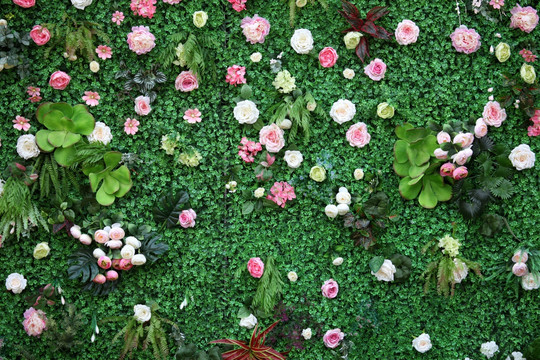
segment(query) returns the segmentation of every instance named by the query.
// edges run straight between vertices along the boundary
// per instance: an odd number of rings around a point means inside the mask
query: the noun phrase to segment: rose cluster
[[[330,204],[325,207],[325,214],[330,218],[334,218],[339,215],[343,216],[349,212],[349,206],[352,200],[352,197],[347,188],[343,187],[340,187],[338,192],[335,198],[338,205]]]
[[[512,273],[516,276],[521,277],[521,285],[524,290],[532,290],[540,288],[540,272],[536,271],[532,271],[528,268],[527,263],[529,260],[529,252],[525,249],[519,249],[514,252],[511,260],[514,264],[512,267]],[[533,263],[532,261],[529,263]]]

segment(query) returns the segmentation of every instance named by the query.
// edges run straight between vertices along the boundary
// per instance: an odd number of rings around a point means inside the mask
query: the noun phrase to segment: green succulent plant
[[[439,201],[447,201],[451,199],[452,195],[452,187],[445,183],[438,171],[441,162],[434,155],[434,150],[438,148],[438,144],[436,138],[429,129],[423,128],[414,128],[410,123],[406,123],[395,128],[395,132],[398,138],[394,146],[394,171],[402,178],[399,185],[400,194],[407,200],[418,198],[420,205],[426,208],[433,208],[437,205]]]
[[[96,192],[96,199],[98,203],[104,206],[108,206],[114,203],[115,199],[122,197],[131,189],[132,185],[129,169],[124,165],[118,167],[122,159],[122,154],[119,152],[109,151],[103,157],[103,161],[83,169],[84,174],[89,176],[91,191]]]
[[[95,125],[94,117],[89,113],[86,106],[81,104],[73,106],[66,103],[54,103],[46,102],[39,106],[36,113],[37,120],[47,128],[47,130],[39,130],[36,134],[36,143],[43,152],[54,152],[54,158],[61,166],[68,166],[72,165],[76,151],[74,145],[82,139],[82,135],[89,135],[93,132]]]

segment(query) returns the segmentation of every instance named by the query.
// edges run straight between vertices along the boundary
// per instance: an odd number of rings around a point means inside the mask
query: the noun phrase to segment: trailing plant
[[[49,317],[47,324],[47,330],[44,334],[44,338],[50,345],[52,352],[69,353],[76,353],[83,342],[81,339],[85,323],[83,315],[77,312],[75,306],[71,304],[67,304],[60,310],[62,317],[59,321],[57,321]]]
[[[301,8],[305,6],[305,1],[303,6],[301,6],[297,5],[299,1],[295,0],[281,0],[286,4],[288,4],[289,8],[289,20],[291,28],[293,28],[294,27],[295,19],[297,13]],[[319,3],[326,11],[328,8],[328,4],[326,0],[309,0],[310,4]]]
[[[33,166],[36,172],[39,173],[39,177],[38,186],[34,186],[32,189],[32,193],[39,189],[39,198],[41,199],[53,197],[56,200],[62,199],[66,197],[70,191],[72,187],[80,191],[79,183],[75,176],[74,172],[69,168],[58,166],[57,162],[54,158],[53,154],[41,154],[37,159]]]
[[[258,287],[252,301],[251,307],[256,310],[256,315],[263,317],[267,317],[271,316],[275,308],[282,296],[282,288],[284,283],[281,279],[281,275],[275,264],[275,260],[272,256],[268,256],[265,263],[264,273],[260,279]]]
[[[29,59],[24,55],[25,47],[30,46],[30,36],[28,32],[20,32],[10,29],[8,25],[0,25],[0,71],[12,68],[17,66],[17,72],[21,79],[27,76],[29,72]]]
[[[173,327],[170,335],[176,343],[177,349],[175,355],[175,359],[180,360],[221,360],[222,358],[220,348],[217,346],[212,347],[208,352],[202,351],[204,350],[199,350],[195,344],[185,344],[185,336],[177,327]]]
[[[185,191],[180,191],[175,194],[163,194],[153,209],[153,213],[154,221],[159,224],[168,228],[171,228],[179,224],[179,216],[183,210],[190,208],[189,201],[189,194]]]
[[[341,0],[343,10],[338,11],[352,27],[347,29],[344,32],[361,32],[363,35],[360,39],[355,51],[360,60],[363,62],[370,56],[369,51],[369,45],[367,37],[368,34],[377,39],[389,40],[391,38],[392,34],[382,27],[375,24],[375,21],[381,18],[389,13],[386,7],[377,6],[371,9],[367,14],[365,19],[360,18],[360,13],[356,6],[345,0]]]
[[[120,70],[115,73],[115,79],[124,79],[125,82],[123,86],[123,93],[128,96],[134,89],[137,93],[150,98],[150,104],[157,98],[157,92],[160,88],[155,86],[165,83],[167,79],[166,75],[162,72],[158,70],[160,66],[159,64],[152,64],[149,70],[145,70],[141,69],[136,73],[134,75],[122,60],[120,63]]]

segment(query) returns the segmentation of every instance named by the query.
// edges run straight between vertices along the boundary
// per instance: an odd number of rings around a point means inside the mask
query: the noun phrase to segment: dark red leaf
[[[382,27],[380,26],[375,25],[376,29],[376,35],[374,35],[374,37],[385,40],[389,40],[391,38],[392,34]]]
[[[386,7],[376,6],[369,11],[366,17],[367,22],[368,21],[375,21],[380,18],[388,14],[389,12]]]
[[[371,21],[365,21],[363,25],[360,30],[373,36],[375,36],[377,33],[376,25]]]
[[[342,4],[343,11],[349,15],[350,17],[354,17],[358,18],[359,16],[359,11],[356,7],[356,6],[349,2],[345,0],[341,0]]]
[[[223,359],[226,360],[239,360],[245,358],[246,355],[249,355],[249,351],[248,350],[238,349],[236,350],[234,350],[228,351],[222,354]]]
[[[356,17],[352,17],[347,15],[347,14],[342,11],[338,11],[347,21],[353,28],[350,30],[359,31],[360,31],[360,29],[363,24],[363,20]]]
[[[362,62],[364,62],[367,57],[369,57],[369,49],[368,42],[366,38],[367,37],[362,37],[359,43],[356,48],[356,53]]]
[[[54,224],[53,227],[53,233],[55,233],[55,234],[60,231],[60,230],[66,226],[66,222],[59,224]]]

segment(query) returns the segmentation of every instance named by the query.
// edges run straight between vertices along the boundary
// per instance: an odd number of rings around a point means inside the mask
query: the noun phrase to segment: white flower
[[[79,240],[82,244],[87,245],[91,244],[92,240],[92,238],[87,234],[81,234],[81,237],[80,235]]]
[[[102,249],[98,248],[96,248],[93,252],[93,256],[97,259],[98,259],[103,256],[106,256],[106,254]]]
[[[384,260],[383,264],[379,270],[375,273],[371,270],[371,274],[375,276],[379,281],[385,281],[389,282],[394,280],[394,275],[396,271],[396,269],[392,262],[390,260],[386,259],[387,260]]]
[[[144,265],[146,262],[146,257],[142,254],[135,254],[131,259],[131,263],[136,266]]]
[[[432,345],[429,334],[423,333],[421,335],[416,338],[412,341],[412,345],[417,351],[421,353],[425,353],[426,352],[432,348]]]
[[[459,151],[455,154],[450,157],[453,161],[453,162],[459,165],[464,165],[467,161],[473,154],[473,152],[470,148]]]
[[[262,54],[260,52],[256,52],[252,54],[251,53],[250,59],[251,61],[256,63],[260,62],[262,58]]]
[[[286,130],[291,128],[292,126],[292,121],[288,119],[283,119],[279,124],[278,126],[282,129]]]
[[[355,179],[358,180],[360,180],[364,178],[364,173],[363,169],[357,168],[359,169],[355,169],[354,174],[353,173]]]
[[[513,360],[527,360],[523,357],[523,353],[519,352],[512,352],[511,354],[513,358]],[[512,360],[509,355],[506,359],[507,360]]]
[[[455,268],[453,272],[454,280],[455,283],[460,283],[467,277],[468,273],[468,268],[466,264],[462,261],[456,258],[454,260]]]
[[[305,338],[303,339],[307,340],[311,339],[312,335],[312,330],[309,328],[305,328],[307,329],[303,329],[301,335]]]
[[[289,167],[294,169],[299,167],[303,161],[303,156],[301,152],[296,150],[292,151],[291,150],[287,150],[284,155],[284,159]]]
[[[348,204],[342,203],[344,204],[338,204],[337,207],[338,211],[338,215],[344,215],[348,213],[349,212],[349,208]]]
[[[193,23],[196,27],[201,28],[205,26],[207,22],[208,18],[208,14],[206,12],[202,11],[197,11],[193,13]]]
[[[540,288],[540,273],[536,272],[531,272],[521,278],[521,284],[523,289],[526,290],[534,290]]]
[[[339,214],[337,206],[333,205],[334,204],[330,204],[325,207],[325,214],[330,218],[334,218]]]
[[[84,10],[87,6],[91,5],[93,0],[71,0],[72,5],[76,8],[82,10]]]
[[[498,345],[493,341],[488,342],[484,343],[481,346],[480,352],[488,358],[492,358],[499,350],[499,349]]]
[[[124,242],[125,240],[126,245],[130,245],[135,249],[139,249],[141,246],[141,242],[136,238],[132,236],[128,236],[130,237],[125,238]]]
[[[529,145],[521,144],[512,150],[509,156],[509,158],[515,168],[520,171],[526,169],[533,168],[535,163],[535,153],[531,151]]]
[[[235,119],[241,124],[251,124],[255,123],[258,119],[259,115],[259,111],[255,103],[249,100],[243,100],[245,101],[238,102],[233,111]]]
[[[256,198],[260,198],[264,196],[265,190],[265,189],[261,187],[259,188],[254,191],[254,195]]]
[[[151,318],[151,310],[149,306],[139,304],[134,306],[134,316],[137,321],[141,323],[148,322]]]
[[[180,305],[180,309],[182,310],[186,305],[187,307],[188,302],[187,301],[187,297],[186,295],[183,301]]]
[[[292,282],[296,282],[298,278],[298,276],[296,272],[292,271],[287,274],[288,279]]]
[[[334,264],[332,265],[338,266],[342,264],[344,260],[342,257],[337,257],[339,258],[335,258],[332,263]]]
[[[121,250],[121,255],[123,259],[132,259],[135,254],[135,249],[133,246],[129,245],[124,245],[122,249]]]
[[[7,291],[11,291],[15,294],[19,294],[20,293],[26,288],[27,282],[23,275],[16,273],[11,273],[6,280],[5,284]]]
[[[112,249],[119,249],[123,246],[123,242],[120,240],[110,240],[105,243],[105,245],[108,247]]]
[[[334,121],[336,121],[338,124],[342,124],[351,120],[352,120],[356,113],[356,108],[354,104],[350,101],[345,99],[340,99],[333,104],[330,113],[330,115]]]
[[[89,142],[92,143],[96,142],[100,142],[106,145],[111,141],[113,136],[112,137],[111,129],[104,123],[99,121],[95,123],[95,127],[93,131],[88,137]]]
[[[75,239],[79,239],[82,234],[81,235],[81,230],[80,226],[76,225],[72,226],[70,229],[71,236],[72,235]]]
[[[2,196],[4,192],[4,187],[5,181],[2,179],[0,179],[0,196]]]
[[[98,62],[94,61],[91,61],[89,64],[89,66],[90,70],[94,73],[96,73],[100,70],[100,66]]]
[[[345,204],[349,205],[351,202],[351,196],[349,192],[347,191],[341,191],[336,194],[336,200],[338,204]]]
[[[313,48],[313,38],[310,30],[306,29],[297,29],[291,38],[290,42],[293,49],[299,54],[308,54]]]
[[[343,76],[347,79],[353,79],[355,75],[355,71],[349,68],[345,68],[343,72]]]
[[[344,39],[343,39],[347,49],[355,49],[360,41],[360,40],[363,35],[359,32],[348,32],[344,37]]]
[[[36,143],[35,136],[31,134],[27,134],[19,137],[17,144],[17,152],[20,157],[24,159],[28,159],[36,157],[41,153]]]
[[[248,329],[252,329],[257,323],[257,318],[252,314],[248,315],[250,316],[241,319],[239,325]]]

